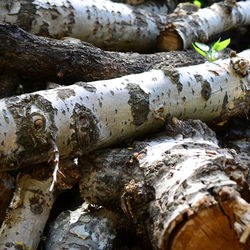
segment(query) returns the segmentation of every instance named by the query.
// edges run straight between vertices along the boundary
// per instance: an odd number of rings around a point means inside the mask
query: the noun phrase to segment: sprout
[[[193,43],[195,44],[192,43],[193,46],[198,53],[202,55],[210,62],[214,61],[218,56],[218,51],[222,50],[228,46],[231,40],[230,38],[227,39],[221,42],[220,43],[221,38],[219,38],[219,40],[210,48],[208,45],[197,42]]]

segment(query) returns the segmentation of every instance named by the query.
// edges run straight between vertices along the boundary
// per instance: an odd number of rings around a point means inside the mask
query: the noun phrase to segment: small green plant
[[[202,7],[202,2],[198,0],[194,0],[193,3],[194,4],[200,8]]]
[[[197,42],[193,43],[192,44],[196,51],[202,55],[210,62],[214,61],[217,57],[218,59],[218,54],[217,52],[222,50],[226,48],[230,43],[231,39],[229,38],[223,41],[219,41],[222,39],[220,37],[219,39],[216,43],[215,41],[214,45],[210,48],[208,45]]]
[[[201,8],[203,5],[203,1],[201,0],[192,0],[194,1],[189,1],[186,3],[192,3],[196,5],[197,7]]]

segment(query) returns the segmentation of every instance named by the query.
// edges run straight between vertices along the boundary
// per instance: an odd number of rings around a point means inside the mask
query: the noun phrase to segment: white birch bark
[[[0,100],[0,158],[1,170],[13,168],[17,165],[28,162],[32,163],[46,161],[50,156],[49,150],[53,149],[52,140],[56,142],[61,158],[87,153],[92,150],[110,145],[141,134],[158,130],[163,127],[165,118],[175,116],[181,119],[199,119],[206,121],[227,119],[232,115],[246,112],[249,107],[249,78],[248,69],[250,49],[239,54],[242,58],[235,58],[223,60],[218,60],[213,63],[207,63],[199,65],[174,69],[162,65],[160,69],[156,69],[140,74],[134,74],[115,79],[85,83],[80,82],[71,86],[32,93]]]
[[[40,241],[40,237],[42,236],[43,230],[50,213],[53,204],[55,199],[54,195],[48,191],[52,178],[48,178],[47,180],[40,180],[33,178],[30,175],[24,174],[18,181],[14,195],[5,219],[1,227],[0,232],[0,249],[36,249]]]
[[[162,51],[179,50],[186,49],[191,46],[192,42],[199,41],[204,43],[208,41],[211,36],[218,34],[237,26],[244,25],[250,25],[250,0],[246,1],[240,1],[233,5],[228,2],[224,2],[216,3],[209,7],[201,9],[194,14],[185,16],[168,25],[160,34],[158,38],[158,46]]]
[[[90,0],[86,1],[82,0],[40,0],[30,1],[26,0],[20,1],[9,1],[5,0],[0,2],[0,21],[10,22],[19,26],[30,33],[57,38],[68,36],[80,39],[91,43],[99,47],[111,50],[118,50],[129,51],[133,50],[144,51],[151,50],[156,48],[156,37],[161,29],[167,22],[166,14],[160,14],[152,13],[142,9],[138,9],[132,6],[120,3],[116,3],[108,0]]]

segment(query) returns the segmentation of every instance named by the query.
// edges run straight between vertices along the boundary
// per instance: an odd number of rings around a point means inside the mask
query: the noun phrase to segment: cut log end
[[[235,232],[230,226],[230,224],[226,215],[225,216],[217,205],[212,207],[201,211],[186,222],[174,233],[172,242],[170,244],[171,248],[163,247],[163,249],[173,249],[177,250],[181,249],[192,250],[200,249],[202,244],[202,249],[230,249],[232,250],[241,249],[239,241]]]
[[[183,216],[182,220],[169,235],[169,228],[166,230],[161,240],[160,249],[169,249],[180,250],[184,249],[189,250],[194,250],[203,249],[221,249],[236,250],[249,249],[249,221],[248,216],[250,205],[244,202],[231,187],[223,187],[218,193],[218,203],[211,205],[211,203],[206,207],[203,206],[199,208],[194,209],[194,207],[190,208]]]
[[[183,48],[183,42],[179,34],[175,31],[171,25],[169,25],[164,29],[166,30],[161,31],[157,38],[157,45],[159,50],[162,51],[169,51],[182,50]]]

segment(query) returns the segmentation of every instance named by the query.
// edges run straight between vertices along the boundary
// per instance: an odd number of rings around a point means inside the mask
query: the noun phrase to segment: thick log
[[[50,230],[46,240],[45,250],[50,250],[73,249],[97,249],[104,250],[113,249],[113,244],[116,237],[116,227],[119,221],[118,215],[104,208],[93,208],[89,210],[90,205],[84,202],[81,207],[74,211],[66,211],[60,214],[56,219],[50,226]]]
[[[154,249],[182,250],[215,249],[249,249],[248,243],[250,219],[250,205],[242,199],[237,191],[239,187],[236,182],[241,173],[242,185],[246,184],[247,166],[238,165],[235,151],[219,148],[215,135],[207,126],[199,121],[192,121],[182,122],[174,119],[172,124],[167,124],[167,131],[168,137],[164,136],[135,143],[128,148],[104,150],[95,152],[85,159],[80,159],[79,164],[83,166],[82,171],[82,178],[80,182],[80,191],[83,198],[89,202],[113,208],[120,206],[131,221],[136,224],[140,233],[148,233]]]
[[[216,35],[235,27],[235,26],[246,25],[250,25],[250,1],[243,1],[235,3],[235,1],[226,1],[224,2],[216,3],[209,7],[202,9],[195,13],[181,18],[167,25],[165,29],[161,31],[158,37],[158,48],[162,51],[179,50],[186,49],[190,47],[192,43],[198,41],[204,43],[208,41],[213,35]]]
[[[144,73],[131,75],[109,80],[86,83],[80,82],[75,85],[37,92],[0,100],[0,160],[1,170],[14,168],[24,163],[33,162],[43,162],[49,159],[51,155],[59,150],[61,158],[66,158],[70,156],[85,154],[98,148],[102,148],[129,138],[161,129],[164,124],[166,117],[173,116],[184,119],[198,118],[204,121],[214,121],[226,120],[231,116],[243,114],[249,109],[249,89],[248,61],[250,50],[246,50],[230,60],[218,60],[214,63],[207,63],[194,66],[175,69],[162,64],[156,69]]]
[[[89,81],[109,79],[129,74],[145,72],[151,69],[157,64],[163,62],[174,67],[178,67],[199,64],[204,62],[203,58],[193,51],[179,52],[148,54],[127,53],[111,52],[104,51],[84,42],[74,43],[66,40],[62,40],[49,39],[32,35],[14,25],[0,23],[0,70],[2,74],[0,77],[0,97],[5,97],[9,95],[13,95],[13,91],[16,85],[21,83],[27,86],[29,82],[40,81],[52,81],[67,85],[72,84],[78,81]]]
[[[80,39],[91,43],[98,47],[105,49],[112,50],[129,51],[133,50],[140,51],[146,51],[155,50],[156,46],[156,38],[160,30],[167,22],[167,13],[158,14],[121,3],[117,3],[107,0],[101,0],[97,1],[93,0],[84,1],[72,0],[64,0],[60,1],[50,0],[39,0],[31,1],[27,0],[11,2],[5,0],[0,2],[0,21],[6,22],[18,25],[28,32],[39,35],[56,38],[60,38],[68,36]]]

